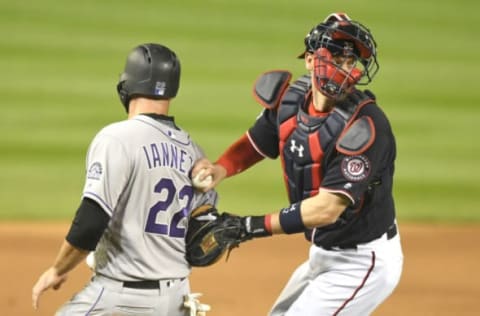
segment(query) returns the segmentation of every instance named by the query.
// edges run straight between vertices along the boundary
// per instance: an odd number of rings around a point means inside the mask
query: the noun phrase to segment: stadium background
[[[370,27],[378,44],[380,71],[370,87],[376,93],[379,103],[390,118],[397,137],[398,149],[395,189],[398,217],[401,223],[417,225],[455,225],[455,229],[480,225],[478,163],[480,146],[477,120],[480,116],[480,94],[478,74],[480,69],[480,44],[477,28],[480,3],[474,0],[336,1],[281,0],[129,1],[54,1],[12,1],[0,0],[0,68],[1,72],[0,159],[0,227],[11,227],[12,223],[37,222],[39,226],[68,223],[78,205],[83,184],[85,154],[88,144],[97,131],[106,124],[126,118],[114,89],[129,50],[141,42],[157,42],[167,45],[177,52],[182,64],[182,76],[179,94],[171,108],[178,124],[189,131],[211,159],[215,159],[223,149],[247,129],[261,109],[253,100],[251,90],[256,77],[266,70],[289,69],[296,76],[303,74],[303,62],[295,58],[303,49],[303,38],[308,30],[331,12],[343,11]],[[266,161],[261,165],[223,183],[219,188],[221,209],[247,214],[272,211],[287,204],[278,161]],[[479,239],[471,230],[466,235],[472,239],[471,251],[479,251],[474,241]],[[477,285],[469,290],[480,295]]]

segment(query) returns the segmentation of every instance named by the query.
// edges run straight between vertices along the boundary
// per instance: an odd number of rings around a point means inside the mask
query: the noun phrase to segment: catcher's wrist
[[[279,221],[283,231],[287,234],[292,234],[302,232],[306,229],[301,216],[301,201],[296,203],[292,204],[288,207],[282,209],[279,214]]]
[[[245,229],[248,235],[252,236],[253,237],[263,237],[270,236],[272,235],[270,221],[270,215],[267,215],[263,216],[249,216],[245,217]]]

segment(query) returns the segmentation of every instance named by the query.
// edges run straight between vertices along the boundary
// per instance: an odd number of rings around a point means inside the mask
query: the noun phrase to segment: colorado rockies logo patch
[[[88,171],[87,176],[88,179],[99,180],[103,170],[102,165],[98,162],[94,162],[90,167]]]
[[[356,182],[361,181],[368,177],[370,170],[370,163],[367,157],[361,155],[358,156],[348,156],[343,159],[341,166],[342,173],[345,178],[351,181]]]

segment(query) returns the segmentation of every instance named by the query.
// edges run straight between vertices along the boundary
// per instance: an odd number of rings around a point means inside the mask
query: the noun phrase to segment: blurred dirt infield
[[[410,316],[479,315],[477,302],[480,297],[480,225],[470,226],[425,225],[400,223],[400,227],[405,256],[404,271],[400,285],[391,297],[376,311],[373,315]],[[222,261],[211,267],[194,269],[191,278],[192,292],[203,292],[202,302],[210,304],[213,310],[207,316],[266,315],[271,305],[287,280],[294,268],[306,258],[308,245],[301,235],[279,236],[251,241],[243,244],[232,252],[228,262]],[[39,275],[52,261],[68,227],[68,223],[61,224],[47,223],[0,223],[0,269],[2,276],[0,291],[0,315],[17,316],[39,315],[53,315],[56,308],[84,285],[90,277],[90,273],[86,265],[82,265],[72,272],[68,281],[59,291],[49,291],[42,297],[40,309],[36,312],[31,308],[31,288]]]

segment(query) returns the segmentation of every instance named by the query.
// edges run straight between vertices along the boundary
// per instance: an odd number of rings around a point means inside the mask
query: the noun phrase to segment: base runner
[[[128,56],[124,71],[117,86],[120,99],[128,114],[129,119],[106,126],[93,139],[87,154],[86,179],[81,203],[64,242],[53,265],[41,275],[32,290],[33,307],[38,308],[41,294],[50,288],[58,289],[66,279],[67,275],[78,263],[83,262],[90,251],[95,250],[95,272],[89,284],[56,312],[56,316],[97,315],[126,315],[189,316],[192,308],[204,313],[196,297],[191,297],[189,282],[190,266],[185,258],[185,240],[188,218],[192,209],[203,203],[216,204],[216,191],[202,193],[193,189],[190,173],[194,162],[204,156],[202,150],[190,137],[188,133],[176,125],[173,117],[168,115],[171,100],[176,96],[180,78],[180,63],[175,53],[168,48],[158,44],[144,44],[134,48]]]

